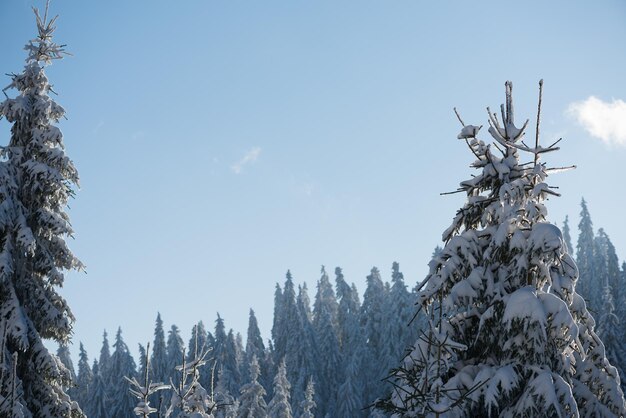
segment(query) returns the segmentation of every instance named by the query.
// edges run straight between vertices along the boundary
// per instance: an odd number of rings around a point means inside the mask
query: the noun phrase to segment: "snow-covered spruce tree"
[[[239,398],[240,405],[238,409],[237,418],[267,418],[267,405],[264,399],[266,392],[262,385],[258,381],[260,370],[258,361],[255,355],[253,356],[249,365],[250,370],[249,374],[251,380],[241,388],[241,394]]]
[[[578,272],[575,262],[565,249],[560,229],[546,221],[547,212],[543,202],[548,195],[556,195],[544,181],[552,170],[537,161],[542,153],[558,149],[553,145],[545,148],[538,145],[539,122],[534,147],[527,145],[522,141],[527,122],[520,128],[515,127],[511,83],[506,82],[506,105],[501,106],[502,122],[489,110],[490,132],[498,152],[492,152],[492,146],[476,138],[480,126],[464,125],[459,138],[465,140],[476,159],[472,165],[481,172],[461,184],[459,191],[467,193],[467,201],[443,235],[444,247],[442,253],[431,261],[430,270],[419,296],[419,304],[430,316],[430,328],[421,335],[411,352],[396,371],[392,396],[383,405],[398,417],[470,417],[613,417],[626,415],[626,409],[616,370],[606,358],[603,344],[594,332],[594,321],[575,289]],[[519,151],[528,151],[532,157],[530,163],[520,162]]]
[[[163,326],[163,322],[160,313],[158,313],[155,323],[154,340],[150,362],[150,366],[151,380],[159,382],[166,382],[169,372],[167,368],[167,356],[165,336]]]
[[[149,354],[150,348],[149,342],[145,349],[140,345],[142,352],[142,356],[139,362],[143,364],[143,370],[139,377],[141,381],[136,377],[125,377],[130,385],[129,392],[138,399],[137,404],[133,411],[138,417],[147,418],[152,414],[159,411],[150,405],[150,397],[156,397],[157,392],[165,389],[169,389],[172,387],[161,382],[155,383],[151,381],[150,376],[152,373],[152,367]]]
[[[242,384],[241,381],[241,373],[242,365],[241,361],[243,356],[241,345],[241,336],[238,334],[236,338],[232,327],[227,334],[226,347],[226,356],[224,366],[225,371],[228,371],[229,375],[225,380],[229,383],[225,383],[231,393],[238,393]]]
[[[111,418],[108,405],[109,403],[106,384],[100,370],[99,364],[97,360],[94,360],[93,369],[92,367],[93,379],[92,384],[89,386],[88,399],[84,406],[86,415],[90,418]]]
[[[165,379],[165,382],[172,382],[174,386],[178,386],[178,374],[175,369],[178,364],[182,363],[183,359],[184,344],[180,334],[180,330],[176,325],[172,325],[170,331],[168,332],[167,347],[167,368],[168,374]]]
[[[92,370],[89,364],[86,350],[84,348],[82,343],[80,343],[79,350],[78,373],[76,387],[74,392],[75,394],[75,400],[86,409],[86,405],[89,399],[88,395],[90,387],[94,378]]]
[[[418,334],[415,327],[408,327],[413,317],[415,308],[411,293],[407,290],[403,275],[400,271],[398,262],[392,263],[392,283],[391,288],[387,296],[387,307],[386,311],[387,319],[387,337],[385,343],[383,354],[387,364],[386,371],[395,366],[404,355],[409,346],[413,344]]]
[[[98,361],[99,374],[104,378],[105,384],[108,380],[108,372],[110,364],[111,355],[110,350],[110,345],[108,339],[108,334],[105,329],[103,332],[103,340]],[[95,370],[94,373],[95,376]]]
[[[594,274],[596,272],[595,261],[595,251],[593,226],[587,204],[583,197],[581,204],[580,220],[578,225],[579,233],[577,242],[576,261],[579,273],[579,279],[577,283],[576,290],[587,302],[589,308],[593,313],[598,308],[598,304],[602,291],[602,284],[595,281]]]
[[[319,402],[317,402],[318,414],[323,417],[327,415],[336,416],[336,405],[337,401],[338,373],[340,369],[340,349],[336,329],[338,310],[338,304],[336,300],[334,291],[323,266],[322,265],[321,277],[318,283],[313,312],[314,319],[313,323],[316,337],[318,358],[316,362],[318,366],[317,374]],[[310,379],[310,375],[305,378]]]
[[[273,396],[268,406],[268,414],[269,418],[293,418],[290,400],[290,395],[291,385],[287,378],[287,372],[285,362],[284,360],[280,362],[278,370],[274,380],[274,387]]]
[[[574,249],[573,249],[571,236],[568,216],[566,216],[564,221],[562,230],[564,243],[568,252],[573,258],[574,254]]]
[[[57,356],[66,368],[70,374],[71,378],[71,386],[74,386],[76,381],[76,376],[68,345],[66,344],[60,344],[57,351]]]
[[[189,346],[188,359],[187,357],[188,362],[192,362],[196,357],[197,353],[209,352],[213,350],[213,345],[209,338],[210,334],[207,331],[202,321],[199,321],[198,324],[193,326],[188,348]],[[198,369],[200,374],[199,379],[200,385],[205,388],[210,388],[213,375],[210,367],[202,367]]]
[[[43,18],[35,11],[38,35],[25,46],[28,53],[24,69],[21,73],[12,75],[11,83],[2,91],[17,90],[17,96],[0,103],[0,118],[4,117],[12,125],[10,143],[1,150],[2,162],[0,178],[0,329],[6,330],[0,350],[0,368],[3,376],[7,376],[14,366],[11,362],[16,352],[15,378],[13,382],[23,395],[16,399],[6,378],[0,386],[0,415],[32,417],[83,417],[77,403],[72,402],[64,390],[70,383],[70,374],[58,358],[44,346],[43,340],[53,340],[61,344],[69,342],[74,316],[66,302],[56,291],[64,283],[64,270],[82,270],[82,265],[67,246],[65,239],[73,233],[65,208],[78,182],[78,173],[71,160],[66,156],[61,131],[55,124],[64,116],[64,109],[49,97],[52,88],[43,68],[65,54],[64,47],[52,41],[56,18],[48,19],[47,9]]]
[[[307,384],[305,394],[305,399],[301,403],[300,408],[302,411],[299,418],[314,418],[315,416],[313,411],[316,407],[316,404],[314,400],[315,396],[314,383],[312,379],[310,379]],[[352,415],[338,415],[347,417]]]
[[[606,348],[606,356],[612,365],[618,369],[620,378],[624,378],[624,368],[626,365],[626,353],[623,342],[620,335],[623,328],[615,312],[615,307],[612,289],[607,282],[604,287],[603,296],[603,313],[598,322],[598,334],[602,336],[602,340]]]
[[[107,406],[110,408],[111,416],[117,418],[134,418],[133,408],[136,404],[134,397],[129,391],[129,386],[127,380],[136,378],[136,365],[129,350],[122,337],[122,333],[121,328],[118,328],[113,346],[114,350],[110,360],[109,377],[110,388],[108,393],[110,402]]]
[[[317,338],[312,321],[312,315],[306,282],[299,287],[297,298],[297,321],[298,325],[296,338],[298,339],[297,351],[297,369],[295,374],[296,380],[292,382],[292,405],[293,413],[296,417],[303,412],[300,409],[306,395],[306,386],[308,381],[312,378],[317,379],[318,367],[320,365]]]
[[[198,340],[194,341],[193,355],[186,361],[183,355],[183,364],[175,367],[180,374],[178,385],[172,388],[171,404],[165,414],[165,418],[214,418],[213,412],[217,409],[213,398],[213,394],[208,392],[202,385],[200,381],[200,369],[207,363],[208,350],[199,351],[198,346]]]
[[[250,308],[249,315],[249,320],[247,332],[247,336],[244,362],[246,365],[251,363],[252,356],[256,356],[260,363],[261,373],[262,377],[265,373],[269,373],[263,362],[265,357],[266,349],[261,335],[256,316],[253,310]],[[249,368],[244,367],[244,373],[243,382],[246,383],[250,381]]]
[[[138,374],[140,377],[145,375],[148,369],[149,363],[149,359],[147,356],[147,349],[140,343],[138,344],[139,356],[139,363]]]
[[[361,362],[363,368],[362,377],[365,386],[364,397],[367,406],[383,395],[386,388],[382,380],[389,374],[384,362],[379,360],[383,357],[387,325],[385,312],[387,296],[387,291],[378,269],[374,266],[367,278],[367,286],[363,296],[363,303],[361,307],[361,325],[364,334],[365,348]]]
[[[356,287],[348,285],[345,280],[341,268],[335,268],[337,296],[339,300],[338,309],[338,324],[341,347],[341,366],[339,384],[337,392],[337,406],[336,410],[337,416],[346,417],[358,417],[364,415],[363,407],[367,404],[363,399],[364,383],[361,377],[363,368],[364,354],[366,347],[359,321],[360,309],[360,302]]]
[[[228,379],[223,378],[223,368],[218,371],[217,385],[215,388],[215,400],[218,406],[216,414],[216,418],[236,418],[239,405],[238,401],[233,396],[226,385]]]

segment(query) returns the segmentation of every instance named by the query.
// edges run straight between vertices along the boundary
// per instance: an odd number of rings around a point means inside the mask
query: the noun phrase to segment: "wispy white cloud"
[[[593,96],[584,100],[572,103],[568,106],[567,113],[575,118],[580,125],[592,136],[602,140],[606,145],[626,146],[626,102],[620,99],[614,99],[610,102],[606,102]]]
[[[242,171],[245,165],[255,162],[258,158],[261,152],[261,147],[254,147],[247,152],[242,158],[231,166],[232,171],[236,174],[240,174]]]

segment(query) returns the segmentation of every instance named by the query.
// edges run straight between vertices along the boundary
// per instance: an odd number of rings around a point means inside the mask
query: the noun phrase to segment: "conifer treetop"
[[[443,234],[444,248],[433,256],[428,275],[419,287],[418,302],[429,318],[428,328],[420,337],[393,377],[394,392],[385,407],[401,417],[481,416],[588,416],[607,417],[618,416],[626,411],[617,373],[606,358],[603,345],[594,330],[595,322],[587,310],[584,301],[574,290],[579,270],[567,250],[560,229],[547,221],[546,197],[559,195],[546,181],[547,175],[574,167],[548,167],[539,160],[543,154],[556,151],[559,140],[546,147],[539,144],[539,125],[543,82],[540,86],[537,124],[534,146],[524,141],[528,119],[519,128],[515,123],[511,81],[505,84],[506,101],[500,108],[501,119],[488,108],[489,133],[494,142],[490,145],[477,138],[481,126],[465,124],[455,108],[456,115],[463,126],[458,138],[464,140],[475,158],[472,167],[479,170],[478,174],[463,182],[454,193],[465,193],[468,199]],[[530,153],[530,161],[522,163],[519,152]]]

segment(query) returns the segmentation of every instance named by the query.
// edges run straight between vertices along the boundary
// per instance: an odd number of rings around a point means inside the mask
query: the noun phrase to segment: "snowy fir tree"
[[[75,399],[83,408],[86,412],[86,407],[90,402],[88,394],[94,378],[92,370],[89,364],[87,353],[82,343],[80,343],[79,350],[78,372],[76,386],[73,392]]]
[[[222,385],[228,389],[229,393],[238,393],[240,386],[240,367],[237,356],[237,343],[232,329],[226,335],[224,321],[218,313],[216,322],[214,348],[213,346],[212,356],[215,363],[216,369],[220,371],[218,380],[223,379]]]
[[[258,321],[254,312],[254,310],[250,309],[246,343],[244,363],[246,364],[250,364],[252,357],[256,356],[259,360],[261,377],[265,374],[269,375],[269,371],[265,365],[264,359],[266,351],[265,345],[258,325]],[[243,381],[245,382],[250,382],[249,369],[250,368],[244,367],[243,374],[244,372]]]
[[[400,272],[398,262],[392,263],[392,284],[388,295],[386,312],[387,318],[385,321],[387,325],[387,334],[385,344],[383,348],[383,358],[386,362],[386,370],[393,368],[404,355],[409,346],[415,342],[417,335],[416,328],[409,326],[414,314],[414,302],[413,295],[408,291],[404,281],[404,275]]]
[[[553,171],[538,161],[541,154],[557,150],[554,143],[546,148],[539,145],[539,112],[534,146],[529,146],[522,140],[528,121],[520,128],[515,126],[511,82],[506,82],[506,104],[501,106],[502,121],[488,109],[491,136],[495,141],[492,147],[476,137],[480,127],[464,124],[458,138],[465,141],[476,159],[472,165],[479,173],[461,184],[458,191],[467,194],[467,201],[443,235],[444,247],[440,255],[433,258],[418,300],[421,308],[429,314],[430,324],[395,373],[393,393],[387,401],[379,404],[400,417],[426,416],[431,417],[453,416],[614,417],[626,414],[626,409],[616,370],[606,358],[604,346],[594,331],[594,321],[575,288],[578,272],[576,264],[565,248],[561,230],[546,221],[547,211],[543,201],[550,195],[557,195],[545,182],[547,175]],[[520,162],[519,151],[530,152],[531,163]]]
[[[187,361],[183,356],[183,363],[175,368],[180,374],[178,386],[172,388],[172,393],[170,405],[165,414],[165,418],[214,418],[213,412],[216,410],[216,404],[212,393],[210,393],[204,388],[200,382],[200,371],[207,363],[207,356],[210,350],[197,351],[197,345],[195,342],[194,353]]]
[[[213,345],[209,338],[209,333],[207,332],[203,322],[199,321],[192,329],[191,335],[188,347],[188,360],[190,362],[198,357],[200,353],[208,352],[213,350]],[[203,388],[211,388],[212,374],[211,368],[207,367],[202,367],[198,369],[200,374],[199,379],[199,383]]]
[[[108,334],[106,330],[104,330],[103,335],[103,340],[98,361],[99,374],[103,376],[105,382],[108,383],[109,369],[111,356],[110,351],[110,347],[108,339]],[[94,376],[96,373],[94,370]]]
[[[314,418],[315,416],[314,411],[316,407],[316,404],[314,400],[315,396],[314,382],[311,378],[307,384],[305,392],[305,399],[301,402],[300,406],[301,412],[299,418]],[[353,415],[338,415],[341,416],[355,416]]]
[[[576,290],[588,303],[588,307],[592,312],[596,310],[602,291],[602,285],[594,280],[594,273],[597,271],[595,265],[595,251],[593,227],[590,214],[585,199],[582,199],[581,204],[580,221],[578,226],[579,232],[576,255],[576,263],[578,267],[579,277]]]
[[[336,329],[338,306],[334,291],[323,266],[322,275],[317,285],[317,290],[313,312],[313,327],[316,334],[318,358],[316,362],[318,366],[316,376],[319,382],[324,382],[324,385],[318,385],[318,396],[317,411],[320,416],[335,416],[335,411],[337,400],[338,372],[340,368],[341,357]],[[306,375],[307,380],[311,377]]]
[[[276,375],[274,379],[274,385],[273,396],[268,406],[268,414],[269,418],[293,418],[291,407],[290,398],[291,385],[287,378],[287,374],[285,362],[281,361]]]
[[[74,386],[76,382],[76,376],[68,345],[66,344],[61,344],[58,348],[57,352],[57,356],[62,363],[70,374],[71,378],[71,383],[70,387]]]
[[[348,285],[340,268],[335,269],[336,292],[338,299],[338,314],[339,334],[341,349],[341,364],[339,385],[337,393],[337,403],[336,412],[338,416],[358,417],[364,415],[363,407],[367,404],[363,398],[365,386],[360,374],[365,369],[362,365],[366,348],[365,342],[360,324],[360,304],[357,289],[353,286]]]
[[[305,397],[306,387],[308,381],[319,373],[319,369],[323,363],[319,357],[318,341],[312,320],[313,316],[310,305],[307,286],[304,282],[298,289],[297,302],[297,323],[298,325],[296,338],[298,339],[296,358],[297,369],[294,374],[296,380],[292,383],[292,405],[293,412],[296,416],[301,413],[300,408],[301,404]]]
[[[11,134],[8,146],[2,146],[2,161],[0,165],[0,296],[0,329],[4,330],[0,359],[0,375],[4,377],[0,383],[0,414],[16,417],[79,417],[83,415],[76,403],[71,401],[64,389],[70,386],[70,374],[61,361],[45,347],[44,340],[52,340],[65,345],[70,339],[74,316],[66,302],[56,291],[64,283],[64,271],[82,269],[82,265],[67,246],[66,240],[73,232],[65,208],[78,182],[78,172],[66,154],[61,131],[55,124],[64,116],[65,110],[48,95],[53,89],[43,68],[66,55],[64,48],[52,40],[57,17],[49,19],[47,6],[43,19],[35,8],[37,36],[25,46],[28,56],[22,73],[11,75],[11,82],[3,91],[16,91],[16,98],[7,97],[0,105],[0,118],[4,117],[11,125]]]
[[[108,392],[110,401],[109,406],[112,417],[119,418],[133,418],[135,415],[133,411],[136,404],[134,397],[129,391],[129,385],[126,379],[133,379],[137,377],[136,364],[130,353],[122,337],[122,332],[120,327],[116,334],[114,345],[114,350],[111,356],[108,379],[110,386]]]
[[[139,363],[138,374],[139,376],[143,376],[148,372],[149,360],[147,353],[146,346],[145,348],[142,344],[138,344],[139,356]]]
[[[163,383],[172,383],[178,386],[177,375],[175,368],[177,365],[182,363],[184,354],[184,344],[180,334],[179,328],[175,325],[172,325],[168,335],[166,353],[167,351],[167,365],[166,369],[168,373]]]
[[[260,370],[258,361],[255,355],[253,356],[249,365],[250,382],[242,386],[239,400],[240,404],[238,409],[237,418],[267,418],[267,405],[264,399],[266,392],[265,390],[258,381]]]
[[[367,286],[363,296],[363,303],[361,309],[361,325],[363,329],[365,344],[365,349],[362,360],[364,388],[364,399],[367,403],[371,403],[383,394],[385,386],[382,379],[386,377],[389,371],[386,367],[383,353],[387,327],[385,309],[387,305],[387,292],[378,270],[375,266],[367,278]]]
[[[574,250],[572,244],[572,240],[570,231],[568,215],[567,217],[566,215],[563,225],[562,231],[563,235],[563,239],[565,243],[567,251],[571,256],[574,256]]]
[[[150,351],[150,346],[149,343],[144,350],[140,361],[143,365],[143,374],[137,377],[126,377],[126,379],[130,385],[129,393],[136,397],[138,401],[136,406],[133,411],[138,417],[147,418],[152,414],[158,412],[158,409],[151,406],[150,403],[150,397],[154,397],[160,391],[171,387],[168,385],[164,385],[161,383],[154,383],[149,379],[152,372],[152,367],[149,353]]]
[[[109,408],[109,398],[107,392],[107,386],[100,370],[98,361],[95,360],[92,368],[93,378],[92,384],[89,386],[88,395],[89,402],[84,405],[86,415],[90,418],[112,418]]]
[[[156,317],[154,336],[154,341],[152,347],[152,355],[150,359],[150,366],[151,380],[155,382],[166,382],[168,378],[169,374],[167,356],[167,350],[163,325],[160,313]]]
[[[598,334],[601,336],[606,348],[606,356],[612,365],[618,369],[620,378],[625,378],[623,365],[626,365],[626,351],[620,334],[623,327],[620,320],[616,314],[614,299],[610,285],[607,282],[604,287],[603,296],[603,301],[604,305],[603,314],[599,319]]]
[[[226,385],[228,379],[223,378],[223,368],[218,372],[217,385],[215,388],[215,401],[217,405],[217,411],[215,414],[216,418],[236,418],[239,405],[239,403],[231,393]]]

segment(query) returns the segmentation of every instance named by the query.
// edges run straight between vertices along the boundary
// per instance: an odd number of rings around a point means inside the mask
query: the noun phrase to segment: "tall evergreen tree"
[[[215,413],[216,418],[236,418],[239,405],[238,401],[233,396],[225,384],[228,380],[223,377],[223,369],[218,372],[217,385],[215,389],[215,399],[218,406],[216,414]]]
[[[250,364],[252,356],[256,356],[260,363],[261,367],[261,374],[269,372],[263,368],[263,361],[266,349],[261,335],[256,316],[253,310],[250,308],[249,315],[249,320],[247,332],[247,336],[245,354],[245,364]],[[249,370],[245,372],[245,377],[244,379],[246,383],[250,381]]]
[[[92,371],[93,377],[93,381],[88,391],[88,402],[86,402],[84,406],[86,415],[90,418],[114,418],[111,414],[109,409],[110,401],[107,391],[107,386],[100,370],[98,361],[94,360]]]
[[[1,148],[0,181],[0,202],[2,206],[0,217],[0,329],[5,329],[0,358],[0,368],[5,376],[11,375],[13,381],[9,385],[7,378],[0,386],[0,414],[11,416],[58,417],[83,417],[78,405],[71,401],[64,388],[70,386],[70,374],[57,357],[46,348],[44,339],[66,344],[70,340],[74,318],[69,306],[57,291],[64,283],[64,271],[82,269],[82,265],[67,246],[65,237],[72,236],[73,231],[65,208],[78,182],[78,172],[66,154],[61,131],[55,124],[64,116],[65,110],[50,97],[52,87],[44,71],[45,67],[66,54],[64,48],[52,40],[57,17],[48,20],[48,8],[42,17],[35,8],[38,37],[28,42],[25,48],[28,53],[24,70],[11,76],[11,83],[4,90],[16,89],[16,98],[7,97],[0,105],[0,118],[4,117],[12,126],[9,144]],[[19,387],[22,396],[15,398],[12,387]]]
[[[264,387],[268,386],[271,381],[270,372],[273,368],[268,364],[268,360],[271,356],[269,352],[266,348],[261,335],[256,316],[253,310],[250,309],[245,353],[243,365],[247,365],[251,364],[252,357],[256,356],[259,363],[260,371],[259,381]],[[242,367],[242,383],[247,383],[251,381],[250,371],[249,367]]]
[[[158,313],[155,323],[154,340],[152,347],[152,353],[150,363],[151,380],[155,382],[166,382],[169,375],[167,356],[167,350],[163,325],[160,313]]]
[[[564,221],[562,230],[564,242],[565,242],[568,253],[573,257],[574,255],[574,249],[573,249],[571,236],[569,224],[568,216],[566,216]]]
[[[226,380],[224,384],[231,393],[238,393],[241,385],[241,375],[240,371],[241,365],[238,358],[238,352],[237,341],[233,331],[231,328],[227,335],[225,349],[225,354],[222,365],[223,370],[228,373],[228,376],[224,376]]]
[[[134,397],[129,391],[129,386],[126,378],[136,378],[136,364],[129,351],[127,346],[123,340],[121,328],[118,328],[113,346],[114,350],[110,360],[109,376],[111,387],[109,391],[110,401],[109,407],[111,412],[111,416],[117,418],[133,418],[135,415],[133,411],[136,404]]]
[[[605,357],[603,344],[594,332],[594,321],[575,289],[578,271],[572,258],[566,250],[561,231],[554,225],[546,222],[547,210],[543,203],[546,197],[556,194],[544,181],[551,170],[538,162],[540,154],[556,148],[528,147],[522,140],[525,125],[519,130],[514,123],[511,82],[506,82],[506,105],[502,106],[502,125],[490,111],[490,134],[502,148],[501,154],[492,153],[492,148],[475,137],[480,127],[465,125],[458,137],[465,140],[476,160],[473,164],[481,173],[461,183],[459,190],[467,194],[467,201],[443,235],[445,246],[442,253],[431,261],[426,283],[419,296],[419,302],[431,317],[430,325],[396,373],[395,389],[389,405],[397,417],[423,416],[471,416],[614,417],[626,414],[626,408],[616,371]],[[531,151],[531,164],[521,163],[517,150]]]
[[[72,361],[70,352],[67,344],[60,344],[57,351],[57,356],[61,362],[65,367],[70,374],[71,379],[71,383],[68,389],[73,387],[76,383],[76,376]],[[70,393],[70,391],[67,392]]]
[[[93,373],[88,361],[87,353],[82,343],[80,343],[79,350],[78,372],[75,393],[75,398],[83,410],[87,413],[86,407],[91,401],[88,396],[89,391],[94,377]]]
[[[315,416],[313,411],[316,407],[316,404],[314,400],[315,396],[314,383],[312,379],[310,379],[307,384],[305,394],[305,399],[301,403],[300,408],[302,412],[298,418],[314,418]],[[353,415],[339,415],[342,416],[348,416],[352,417]]]
[[[341,360],[339,342],[336,334],[338,311],[338,304],[324,267],[322,267],[320,279],[318,285],[313,312],[313,324],[315,331],[318,357],[317,361],[318,369],[316,374],[318,385],[318,394],[317,411],[320,416],[335,416],[337,399],[338,375]]]
[[[363,376],[364,367],[361,362],[365,360],[365,353],[367,349],[360,324],[360,303],[356,287],[348,285],[340,268],[335,268],[337,296],[339,300],[338,315],[339,336],[341,344],[341,359],[340,382],[337,393],[337,416],[355,417],[364,416],[363,408],[367,405],[363,398],[365,388]]]
[[[283,360],[279,366],[278,371],[274,379],[274,385],[273,396],[268,406],[268,414],[269,418],[293,418],[290,401],[290,395],[291,385],[288,380],[285,362]]]
[[[147,349],[142,344],[138,344],[139,358],[139,366],[137,376],[138,374],[138,381],[145,382],[146,371],[148,374],[148,378],[150,381],[150,375],[151,365],[148,358]],[[152,402],[153,406],[155,404]],[[150,370],[146,369],[150,368]],[[149,343],[148,346],[149,348]]]
[[[363,409],[366,405],[363,400],[363,392],[364,386],[361,379],[361,374],[362,364],[360,360],[359,352],[355,350],[345,357],[344,363],[343,378],[337,389],[337,397],[336,416],[345,417],[362,417],[364,413]]]
[[[620,383],[624,384],[621,380],[625,378],[624,374],[626,363],[626,351],[620,334],[623,327],[620,323],[619,319],[615,313],[615,307],[612,290],[610,286],[607,282],[604,287],[603,296],[603,301],[604,305],[603,314],[599,319],[598,334],[601,335],[606,349],[606,356],[612,365],[616,367],[620,376]]]
[[[582,199],[581,204],[580,221],[578,226],[579,230],[579,234],[577,243],[576,262],[579,273],[579,278],[576,289],[578,293],[590,303],[589,309],[594,310],[598,308],[594,303],[600,299],[600,295],[602,291],[602,284],[594,281],[594,273],[596,272],[595,261],[595,251],[593,226],[585,199]]]
[[[365,383],[364,398],[365,402],[369,404],[383,395],[385,386],[382,381],[388,374],[388,369],[385,368],[385,363],[379,360],[383,358],[384,348],[384,342],[386,334],[385,311],[387,297],[385,287],[378,270],[375,266],[367,278],[367,286],[363,298],[363,303],[361,309],[361,326],[363,329],[365,341],[365,350],[362,361],[363,367],[363,378]]]
[[[274,297],[274,301],[273,322],[271,331],[271,335],[273,343],[273,351],[275,355],[273,358],[284,358],[284,351],[286,344],[284,340],[285,339],[283,329],[283,315],[282,311],[283,307],[283,292],[281,286],[276,282]],[[287,274],[289,278],[291,274],[289,270]],[[280,348],[278,351],[276,347],[277,344]]]
[[[182,363],[183,357],[184,344],[180,334],[180,330],[176,325],[172,325],[168,334],[167,344],[166,348],[167,354],[167,364],[168,378],[164,381],[169,383],[169,379],[175,380],[175,375],[176,373],[175,368],[177,365]]]
[[[286,278],[280,302],[281,306],[278,311],[282,318],[277,323],[276,338],[274,342],[274,363],[278,364],[284,359],[286,363],[288,374],[289,381],[297,381],[298,363],[298,356],[299,348],[302,343],[299,338],[299,331],[300,327],[297,320],[298,316],[295,291],[292,275],[289,270],[286,275]]]
[[[326,272],[325,267],[321,266],[321,276],[318,282],[314,305],[313,308],[313,324],[317,331],[319,328],[319,323],[322,319],[318,313],[324,310],[328,311],[333,327],[337,327],[338,304],[333,287]]]
[[[600,260],[597,267],[598,271],[602,278],[602,285],[604,288],[604,282],[605,280],[613,291],[619,288],[620,282],[620,267],[615,248],[610,239],[602,227],[600,228],[595,239],[596,249],[596,260]]]
[[[212,356],[215,352],[214,347],[214,342],[210,342],[209,335],[202,321],[199,321],[192,329],[191,336],[188,347],[188,361],[191,361],[196,358],[202,353],[213,350]],[[203,367],[199,369],[200,376],[199,377],[199,384],[204,388],[211,388],[212,374],[212,368],[207,367]]]
[[[319,359],[317,340],[312,322],[312,315],[307,286],[304,282],[298,289],[298,293],[296,302],[297,308],[296,326],[293,331],[292,337],[297,343],[294,363],[297,369],[292,374],[292,394],[293,414],[297,416],[301,413],[300,408],[301,404],[305,397],[306,387],[308,381],[314,376],[316,376]]]
[[[409,324],[414,314],[414,302],[411,294],[406,287],[403,274],[399,271],[399,263],[395,262],[392,265],[392,284],[387,299],[386,320],[387,326],[386,349],[389,351],[383,355],[387,362],[387,370],[393,368],[404,355],[406,350],[410,345],[414,344],[417,338],[416,327],[409,327]]]
[[[103,335],[103,340],[99,358],[98,363],[99,374],[103,377],[105,384],[108,384],[108,370],[109,370],[111,354],[110,353],[110,347],[108,339],[108,335],[106,330],[104,330]],[[95,376],[95,370],[94,373]]]
[[[241,390],[241,394],[239,400],[240,404],[238,409],[237,418],[267,418],[267,405],[265,402],[264,397],[266,394],[265,390],[258,381],[260,370],[257,358],[253,356],[249,365],[250,369],[250,374],[251,381],[243,386]]]

